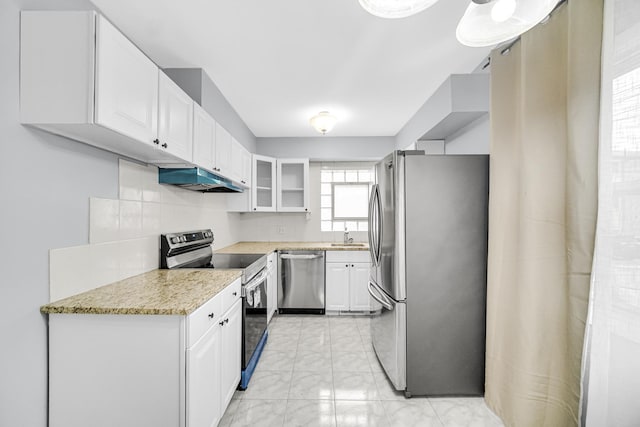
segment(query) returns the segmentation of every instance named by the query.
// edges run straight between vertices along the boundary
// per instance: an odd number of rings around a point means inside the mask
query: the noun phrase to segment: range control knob
[[[172,237],[170,240],[172,244],[175,244],[180,242],[180,238],[178,237]]]

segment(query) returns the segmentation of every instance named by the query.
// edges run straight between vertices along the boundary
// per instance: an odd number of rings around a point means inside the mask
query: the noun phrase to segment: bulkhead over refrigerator
[[[489,157],[485,155],[426,155],[421,151],[395,151],[375,165],[375,183],[372,189],[369,206],[369,242],[372,260],[369,288],[370,296],[382,305],[382,310],[371,320],[371,331],[374,350],[384,370],[396,389],[408,395],[448,396],[482,395],[484,391],[484,371],[485,337]]]

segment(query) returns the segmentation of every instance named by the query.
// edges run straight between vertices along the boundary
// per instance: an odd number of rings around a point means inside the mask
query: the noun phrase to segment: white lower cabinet
[[[187,350],[187,392],[186,396],[187,408],[186,414],[188,427],[214,427],[218,424],[240,381],[241,369],[241,346],[242,322],[241,300],[237,300],[225,313],[218,317],[213,310],[212,320],[216,320],[207,331],[192,347]]]
[[[200,426],[215,427],[219,422],[223,413],[221,409],[221,367],[222,363],[221,356],[221,338],[222,332],[220,327],[213,325],[195,345],[187,350],[187,387],[186,394],[187,404],[186,413],[188,426]]]
[[[326,299],[325,310],[330,311],[367,311],[380,309],[376,303],[372,303],[367,290],[370,268],[369,254],[365,251],[326,251]]]
[[[124,427],[152,426],[157,427],[213,427],[218,424],[240,380],[241,368],[241,328],[242,314],[239,278],[220,293],[187,316],[171,315],[61,314],[49,314],[49,426],[55,427],[115,426]]]
[[[222,332],[221,344],[222,354],[220,361],[221,375],[220,379],[221,391],[220,395],[221,399],[221,416],[231,400],[236,389],[240,381],[241,374],[242,328],[242,301],[239,299],[222,317],[220,321]]]

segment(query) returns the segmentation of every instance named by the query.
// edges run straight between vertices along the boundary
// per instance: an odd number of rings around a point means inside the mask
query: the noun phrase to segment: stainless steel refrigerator
[[[408,395],[451,396],[482,395],[484,391],[488,187],[489,156],[483,155],[426,155],[421,151],[395,151],[375,165],[375,180],[369,203],[369,241],[372,260],[369,288],[370,296],[382,305],[382,310],[371,319],[372,342],[376,355],[394,387]]]

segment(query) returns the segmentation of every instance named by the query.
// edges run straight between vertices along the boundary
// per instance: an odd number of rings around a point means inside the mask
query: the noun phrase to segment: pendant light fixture
[[[322,111],[310,118],[310,123],[314,129],[323,135],[332,130],[338,119],[327,111]]]
[[[359,0],[360,5],[368,12],[376,16],[383,18],[404,18],[418,13],[426,9],[436,3],[439,0]]]
[[[524,33],[545,19],[553,10],[560,0],[472,0],[465,13],[458,25],[456,35],[459,42],[467,46],[475,47],[492,46],[514,38]]]

